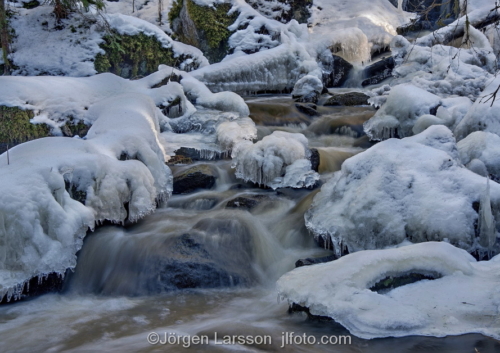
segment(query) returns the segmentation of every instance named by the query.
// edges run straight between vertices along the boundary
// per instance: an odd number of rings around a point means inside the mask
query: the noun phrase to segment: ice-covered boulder
[[[82,247],[82,240],[88,229],[105,220],[118,223],[128,220],[134,221],[153,211],[159,201],[168,197],[172,191],[172,175],[165,163],[167,157],[159,139],[159,128],[158,111],[152,99],[136,93],[119,96],[100,102],[88,111],[95,119],[86,140],[73,138],[53,137],[40,139],[16,146],[7,153],[0,155],[0,248],[0,296],[17,297],[21,293],[24,283],[33,277],[56,273],[64,274],[66,269],[76,266],[76,252]]]
[[[323,83],[318,77],[310,75],[306,75],[300,79],[295,83],[294,88],[292,92],[292,96],[295,101],[300,102],[306,102],[317,103],[319,96],[323,89]]]
[[[500,136],[500,97],[497,97],[496,95],[500,86],[500,78],[498,77],[489,81],[484,91],[480,94],[480,98],[477,99],[467,113],[454,130],[455,134],[459,140],[464,138],[468,135],[475,131],[484,131],[496,134]]]
[[[344,162],[340,171],[322,187],[305,216],[307,228],[317,237],[322,237],[327,243],[331,243],[336,253],[353,252],[368,249],[378,249],[399,244],[405,241],[418,242],[447,239],[451,243],[470,252],[478,250],[484,254],[488,249],[490,241],[480,239],[477,224],[481,212],[478,207],[485,194],[491,199],[482,203],[490,203],[492,215],[499,220],[500,210],[500,184],[490,182],[490,191],[486,193],[488,180],[468,170],[460,162],[455,140],[450,130],[443,126],[431,126],[422,133],[402,140],[392,139],[380,143]],[[496,230],[491,236],[496,238]]]
[[[371,140],[382,140],[394,137],[405,137],[413,135],[412,129],[419,117],[430,114],[436,115],[438,106],[441,105],[441,99],[437,96],[422,89],[409,84],[403,84],[394,87],[391,89],[386,101],[373,117],[364,124],[364,129]]]
[[[280,296],[288,301],[308,308],[312,315],[331,317],[346,328],[354,335],[367,339],[382,337],[397,337],[414,335],[435,336],[459,335],[469,333],[479,333],[499,339],[500,323],[495,319],[500,299],[500,294],[497,289],[500,284],[500,255],[487,262],[478,262],[465,251],[443,242],[427,242],[394,249],[365,251],[347,255],[335,261],[297,268],[285,274],[278,280],[277,287]],[[381,285],[401,277],[408,278],[412,273],[425,280],[395,288],[376,291]]]
[[[236,176],[246,181],[250,181],[256,183],[266,185],[274,189],[282,187],[291,187],[295,188],[310,187],[314,186],[319,179],[319,174],[313,171],[311,161],[309,160],[311,153],[308,147],[308,140],[304,135],[296,133],[290,133],[279,131],[275,131],[270,135],[265,137],[253,145],[250,141],[244,141],[236,145],[233,149],[233,166],[236,170]]]
[[[479,160],[483,163],[487,170],[487,174],[491,175],[495,181],[500,180],[500,136],[488,132],[478,131],[472,133],[462,140],[457,143],[458,150],[460,154],[460,158],[463,164],[473,170],[470,166],[477,165]]]

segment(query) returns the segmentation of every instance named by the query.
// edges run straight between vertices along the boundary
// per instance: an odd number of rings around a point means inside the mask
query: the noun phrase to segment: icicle
[[[488,256],[490,259],[493,255],[493,248],[496,242],[496,223],[491,210],[490,193],[489,177],[487,177],[486,189],[482,196],[480,201],[479,218],[479,228],[480,242],[482,246],[487,247],[488,251]]]

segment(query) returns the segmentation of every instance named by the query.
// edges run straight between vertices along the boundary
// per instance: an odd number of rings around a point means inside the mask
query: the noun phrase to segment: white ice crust
[[[470,333],[479,333],[498,339],[500,338],[500,323],[495,318],[499,315],[500,294],[497,289],[500,284],[500,255],[487,262],[478,262],[465,251],[443,242],[428,242],[393,249],[381,250],[370,250],[347,255],[332,262],[297,268],[279,278],[277,285],[279,295],[289,301],[309,308],[311,314],[330,317],[344,326],[354,335],[365,339],[419,335],[442,337]],[[413,273],[441,276],[434,280],[425,280],[395,288],[384,294],[369,290],[373,285],[387,277]]]

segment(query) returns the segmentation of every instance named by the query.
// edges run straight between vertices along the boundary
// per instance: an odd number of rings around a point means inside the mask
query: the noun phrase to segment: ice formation
[[[497,289],[500,284],[500,255],[487,262],[478,262],[465,251],[443,242],[428,242],[393,249],[365,251],[347,255],[332,262],[296,268],[282,276],[278,281],[277,286],[280,296],[288,301],[309,308],[311,314],[330,317],[348,329],[352,334],[365,339],[419,335],[443,337],[449,335],[459,335],[469,333],[479,333],[499,339],[500,324],[497,319],[500,295]],[[376,283],[390,277],[404,276],[410,273],[417,273],[437,278],[433,280],[423,280],[393,289],[383,294],[370,290]]]
[[[340,171],[322,187],[305,216],[307,228],[317,237],[322,237],[333,245],[335,252],[340,256],[345,248],[350,252],[368,249],[378,249],[399,244],[406,240],[417,242],[448,239],[450,243],[471,252],[477,250],[482,253],[488,248],[478,243],[478,236],[475,224],[478,220],[478,211],[473,208],[473,204],[480,202],[486,183],[486,179],[466,169],[460,162],[455,140],[450,130],[443,126],[432,126],[420,134],[400,140],[390,139],[380,143],[344,162]],[[490,182],[490,196],[492,213],[497,220],[500,213],[500,184]]]
[[[454,130],[455,134],[459,140],[464,138],[471,133],[475,131],[484,131],[500,135],[500,121],[499,116],[500,98],[495,95],[500,85],[500,78],[498,77],[489,81],[486,87],[479,97],[474,103],[467,113]]]
[[[493,179],[497,181],[500,180],[500,136],[487,132],[477,131],[472,133],[462,140],[457,143],[458,150],[460,154],[461,161],[464,165],[469,166],[474,161],[478,160],[482,162],[487,170],[487,174],[492,175]]]
[[[418,118],[437,110],[437,106],[441,105],[441,101],[439,97],[422,89],[409,84],[404,84],[393,87],[390,91],[386,101],[373,117],[364,124],[364,129],[371,140],[382,140],[394,137],[407,137],[413,134],[412,129]]]
[[[65,270],[76,265],[76,253],[80,248],[87,229],[106,219],[115,222],[122,222],[126,219],[135,220],[153,211],[158,200],[164,199],[170,195],[172,188],[172,178],[169,168],[165,166],[166,155],[158,140],[159,129],[158,112],[152,99],[142,94],[126,94],[103,100],[88,111],[96,120],[88,133],[86,140],[62,137],[51,137],[32,141],[15,147],[0,156],[0,257],[0,298],[7,293],[8,297],[19,295],[24,283],[32,277],[45,275],[52,272],[64,274]]]
[[[302,134],[279,131],[275,131],[270,135],[265,137],[253,145],[250,141],[244,141],[234,146],[232,155],[233,159],[233,166],[236,170],[236,176],[246,181],[250,181],[256,183],[266,185],[274,189],[282,187],[291,187],[295,188],[312,187],[319,179],[319,174],[311,170],[311,163],[308,159],[310,155],[307,138]]]

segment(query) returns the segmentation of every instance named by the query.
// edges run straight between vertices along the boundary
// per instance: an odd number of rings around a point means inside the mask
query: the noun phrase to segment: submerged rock
[[[309,103],[295,103],[295,107],[301,112],[309,116],[316,116],[320,114],[316,111],[317,107],[315,104]]]
[[[234,208],[251,210],[257,206],[262,200],[266,198],[266,196],[264,195],[246,195],[244,196],[240,196],[233,199],[227,202],[226,207],[227,208]]]
[[[210,189],[214,186],[216,181],[217,175],[216,171],[211,166],[202,164],[201,165],[197,165],[181,171],[175,174],[174,173],[173,190],[173,194],[184,194],[192,192],[198,189]]]

